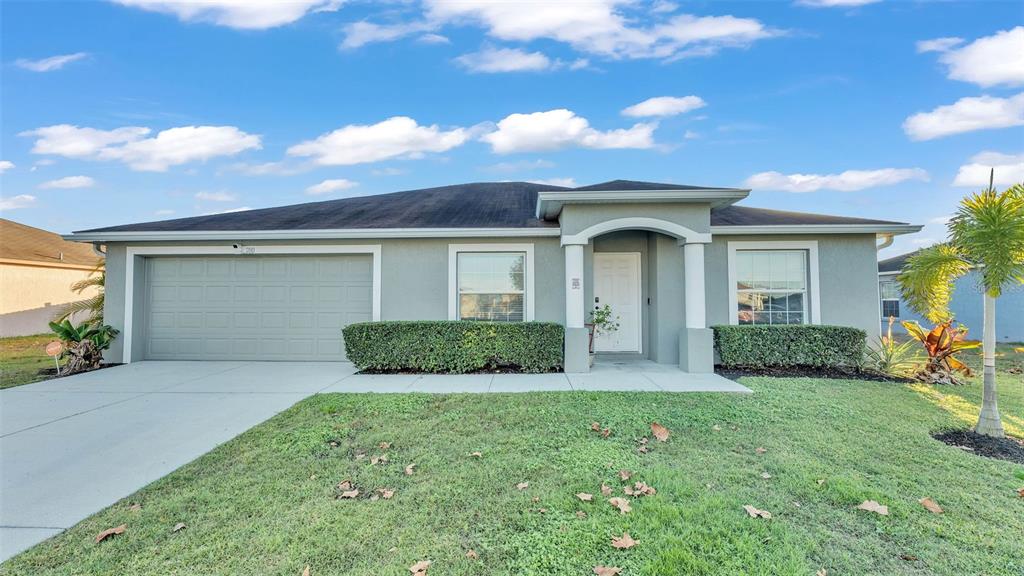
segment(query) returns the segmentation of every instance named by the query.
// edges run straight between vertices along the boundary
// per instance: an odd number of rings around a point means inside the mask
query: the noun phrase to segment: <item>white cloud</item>
[[[701,134],[697,132],[692,130],[687,130],[684,134],[684,138],[689,140],[696,139],[700,138]]]
[[[170,166],[222,156],[232,156],[247,149],[260,149],[260,136],[246,133],[233,126],[184,126],[164,130],[151,138],[143,138],[152,131],[143,127],[124,127],[111,130],[104,130],[63,124],[45,127],[20,133],[24,136],[33,136],[37,138],[32,149],[32,153],[57,155],[74,158],[97,160],[119,160],[140,171],[166,171]]]
[[[13,162],[5,160],[0,160],[0,174],[2,174],[8,170],[12,169],[16,166]]]
[[[447,42],[447,38],[438,34],[429,33],[436,26],[426,22],[405,22],[393,24],[378,24],[366,21],[361,21],[347,24],[344,28],[345,37],[340,46],[344,49],[355,49],[371,43],[394,41],[413,34],[428,32],[425,36],[421,36],[421,41],[427,36],[431,36],[425,41],[437,43],[442,39]]]
[[[1007,186],[1017,183],[1024,182],[1024,153],[1008,154],[986,151],[973,156],[969,163],[961,166],[952,185],[979,188],[986,188],[989,184],[990,172],[994,170],[993,185],[998,186]]]
[[[957,49],[949,49],[940,55],[939,60],[948,67],[948,75],[950,79],[968,82],[984,87],[1001,85],[1010,86],[1018,86],[1024,84],[1024,26],[1018,26],[1010,30],[1001,31],[991,36],[983,37]]]
[[[17,209],[31,207],[35,202],[36,198],[31,195],[24,194],[11,197],[0,198],[0,211]]]
[[[564,108],[528,114],[512,114],[498,122],[496,130],[482,136],[481,140],[491,145],[493,151],[500,154],[520,152],[553,150],[574,146],[599,149],[628,148],[650,148],[654,146],[653,133],[657,123],[639,123],[627,129],[600,131],[592,128],[587,120]]]
[[[201,191],[194,195],[196,199],[204,201],[221,202],[229,202],[237,200],[237,195],[224,191],[215,191],[211,192]]]
[[[682,114],[706,106],[706,102],[698,96],[690,95],[682,97],[664,96],[651,98],[622,110],[623,115],[631,117],[662,117]]]
[[[905,120],[903,127],[906,134],[913,140],[927,140],[955,134],[979,130],[1003,128],[1024,125],[1024,92],[1015,96],[1005,98],[986,96],[962,98],[953,104],[938,107],[931,111],[914,114]]]
[[[232,156],[249,149],[261,149],[260,136],[246,133],[233,126],[182,126],[161,131],[155,137],[129,142],[117,147],[104,148],[99,155],[100,159],[114,159],[126,162],[133,170],[162,172],[173,166],[195,161],[202,161],[221,156]]]
[[[87,188],[95,185],[95,180],[87,176],[70,176],[44,182],[37,187],[43,189],[68,189]]]
[[[394,167],[385,167],[383,168],[371,170],[371,174],[375,176],[395,176],[405,174],[406,170]]]
[[[353,48],[373,42],[394,40],[419,32],[435,32],[445,25],[475,25],[484,28],[491,38],[519,42],[547,39],[568,44],[582,52],[616,58],[663,58],[710,55],[725,47],[746,47],[759,40],[780,35],[780,31],[769,28],[756,19],[719,16],[668,15],[675,7],[667,4],[652,12],[641,5],[625,0],[593,0],[586,2],[495,2],[488,0],[465,0],[458,2],[427,0],[424,18],[418,21],[384,25],[362,22],[348,25],[342,47]],[[649,21],[638,24],[644,17]]]
[[[238,29],[267,29],[291,23],[311,12],[336,11],[342,3],[340,0],[150,0],[114,0],[122,5],[135,7],[151,11],[175,15],[181,20],[187,22],[196,21],[207,22]]]
[[[149,128],[132,126],[119,128],[112,130],[103,130],[86,127],[81,127],[65,124],[59,124],[20,133],[21,136],[33,136],[37,138],[31,151],[35,154],[49,154],[75,158],[85,158],[97,155],[101,150],[109,146],[122,144],[140,139],[150,132]]]
[[[469,131],[463,128],[456,128],[446,131],[435,125],[426,126],[418,125],[414,119],[407,117],[393,117],[373,125],[349,125],[292,146],[287,151],[289,156],[312,157],[314,162],[320,165],[350,165],[374,162],[391,158],[416,157],[428,152],[440,153],[462,145],[469,137]]]
[[[493,73],[548,70],[557,64],[540,52],[527,52],[519,49],[486,47],[478,52],[465,54],[455,58],[456,62],[471,72]]]
[[[309,195],[320,195],[349,189],[358,186],[358,182],[353,181],[346,179],[326,179],[318,184],[310,186],[304,191]]]
[[[879,2],[882,0],[797,0],[796,4],[813,7],[858,7]]]
[[[824,189],[842,191],[855,191],[871,188],[891,185],[910,180],[929,181],[929,176],[925,170],[918,168],[903,169],[885,168],[874,170],[848,170],[838,174],[783,174],[773,171],[754,174],[745,181],[745,186],[755,189],[777,190],[798,193],[813,192]]]
[[[228,168],[250,176],[279,175],[294,175],[307,171],[303,167],[291,165],[285,162],[267,162],[258,164],[242,163],[235,163]]]
[[[421,35],[418,39],[418,41],[423,43],[430,44],[450,44],[450,40],[445,36],[440,34],[434,33],[429,33]]]
[[[36,60],[21,59],[15,60],[15,65],[24,69],[36,72],[47,72],[61,69],[68,64],[86,58],[89,53],[81,52],[69,54],[59,55]]]
[[[562,178],[553,178],[529,180],[528,182],[545,185],[561,187],[574,188],[579,186],[575,179],[570,177],[566,177]]]
[[[944,37],[927,40],[919,41],[916,44],[916,49],[918,53],[937,52],[945,52],[963,43],[964,39],[957,37]]]

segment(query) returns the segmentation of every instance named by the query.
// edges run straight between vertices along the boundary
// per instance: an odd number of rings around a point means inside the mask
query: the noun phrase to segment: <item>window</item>
[[[457,252],[456,263],[458,305],[457,310],[457,318],[463,320],[496,321],[524,321],[526,317],[526,252],[469,252]]]
[[[800,324],[809,323],[808,302],[808,252],[804,250],[736,250],[735,255],[735,279],[737,320],[739,324]]]
[[[891,280],[884,280],[879,284],[879,289],[881,301],[881,315],[883,319],[887,319],[891,317],[900,318],[900,291],[896,282]]]

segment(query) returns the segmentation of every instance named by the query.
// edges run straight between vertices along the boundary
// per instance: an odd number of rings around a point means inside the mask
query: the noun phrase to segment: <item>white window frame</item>
[[[131,363],[134,303],[134,274],[137,257],[209,255],[226,255],[249,256],[253,255],[324,254],[372,254],[372,321],[379,321],[381,317],[381,245],[253,245],[234,244],[228,245],[176,246],[126,246],[125,267],[124,321],[121,336],[123,349],[122,358],[124,363]]]
[[[880,306],[879,311],[882,322],[888,322],[888,317],[884,313],[884,303],[887,301],[893,301],[897,302],[897,307],[900,313],[894,317],[898,319],[901,318],[902,311],[901,299],[900,297],[894,298],[882,298],[882,284],[886,283],[897,284],[896,279],[880,278],[879,283],[879,298]]]
[[[818,241],[729,241],[727,245],[727,256],[730,316],[729,317],[730,324],[739,325],[738,310],[738,286],[736,268],[736,252],[741,251],[804,250],[808,256],[808,277],[807,298],[809,309],[809,324],[821,324],[821,319],[818,245]]]
[[[459,303],[457,257],[460,252],[472,253],[489,252],[521,252],[525,254],[524,309],[524,321],[533,321],[535,317],[535,301],[534,244],[521,244],[488,243],[484,244],[449,244],[448,255],[448,320],[459,320]]]

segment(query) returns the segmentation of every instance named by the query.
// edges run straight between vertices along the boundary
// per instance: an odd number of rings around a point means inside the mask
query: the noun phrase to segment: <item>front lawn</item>
[[[413,563],[430,559],[429,575],[589,575],[596,564],[623,568],[622,574],[812,575],[824,568],[829,576],[873,574],[1021,575],[1024,571],[1021,536],[1024,531],[1024,467],[974,455],[931,439],[930,431],[964,424],[907,385],[834,380],[746,378],[753,395],[640,393],[536,393],[513,395],[323,395],[312,397],[3,566],[7,574],[275,574],[299,576],[308,564],[313,576],[332,574],[409,576]],[[601,493],[602,482],[618,495],[638,480],[658,490],[654,495],[630,498],[632,512],[620,514]],[[649,440],[650,452],[639,453],[637,438],[649,437],[652,420],[672,430],[667,444]],[[1003,407],[1019,406],[1023,395],[1016,381],[1002,380]],[[630,549],[613,549],[610,539],[627,531],[638,543]],[[855,508],[867,499],[889,506],[887,517]],[[123,524],[127,531],[96,545],[98,532]],[[356,499],[337,499],[343,479],[360,491]],[[917,500],[932,497],[946,512],[931,514]],[[748,504],[771,513],[771,519],[749,517],[742,507]],[[395,490],[392,499],[368,499],[377,487]],[[607,439],[590,428],[594,421],[611,430]],[[619,478],[620,469],[633,471],[628,484]],[[593,494],[592,503],[577,499],[580,492]]]
[[[29,336],[0,338],[0,389],[8,388],[34,382],[45,379],[51,376],[39,374],[40,370],[54,367],[53,359],[45,354],[45,345],[56,338],[52,334]]]

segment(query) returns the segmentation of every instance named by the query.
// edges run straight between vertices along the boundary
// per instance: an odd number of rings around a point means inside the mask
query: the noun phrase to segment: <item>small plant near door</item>
[[[76,326],[66,319],[59,323],[53,322],[49,324],[51,329],[61,341],[64,346],[63,356],[67,359],[64,369],[64,373],[69,375],[99,368],[102,361],[102,352],[110,347],[111,343],[119,331],[111,326],[84,322]]]
[[[590,323],[586,324],[590,330],[589,351],[592,355],[594,351],[594,339],[596,335],[603,334],[611,334],[618,330],[620,326],[618,316],[614,315],[610,305],[606,304],[604,306],[594,309],[590,314]]]

